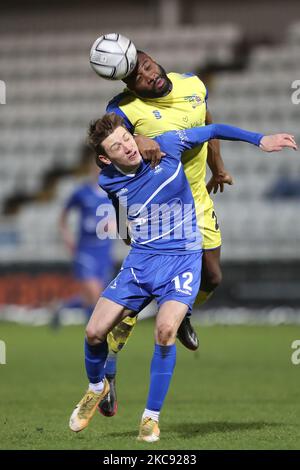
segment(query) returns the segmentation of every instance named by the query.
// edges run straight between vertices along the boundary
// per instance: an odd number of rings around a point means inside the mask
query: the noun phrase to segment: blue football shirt
[[[216,138],[226,140],[242,140],[258,146],[263,135],[247,131],[231,126],[219,124],[213,124],[208,126],[176,131],[169,131],[155,138],[161,149],[166,155],[157,167],[152,169],[149,162],[142,161],[135,174],[125,174],[111,164],[103,169],[99,178],[99,184],[108,194],[115,205],[120,204],[126,210],[132,250],[138,252],[144,251],[176,255],[184,254],[188,251],[201,251],[201,235],[196,222],[196,212],[193,196],[181,163],[181,155],[184,151],[194,147],[208,140]]]

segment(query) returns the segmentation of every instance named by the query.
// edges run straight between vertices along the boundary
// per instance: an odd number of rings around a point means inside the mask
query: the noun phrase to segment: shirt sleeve
[[[109,112],[113,112],[117,114],[123,118],[126,128],[132,133],[134,132],[134,127],[132,123],[130,121],[127,116],[122,110],[119,105],[119,100],[118,96],[117,96],[109,102],[106,108],[106,112],[109,113]]]
[[[99,176],[98,179],[98,183],[100,187],[105,193],[108,199],[112,201],[113,195],[110,191],[109,186],[109,184],[107,184],[107,178],[103,171],[101,171]]]
[[[264,135],[259,133],[248,131],[234,126],[222,124],[211,124],[205,126],[176,131],[173,131],[163,134],[167,138],[164,147],[168,152],[168,139],[170,144],[172,141],[171,150],[175,150],[175,149],[181,153],[212,139],[228,140],[233,141],[243,141],[254,145],[259,146],[261,140]],[[171,134],[168,137],[167,134]]]

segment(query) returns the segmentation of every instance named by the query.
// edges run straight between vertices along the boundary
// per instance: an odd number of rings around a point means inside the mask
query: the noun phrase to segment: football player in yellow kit
[[[112,99],[107,106],[107,112],[114,112],[122,116],[128,129],[135,134],[139,149],[144,158],[151,159],[156,165],[161,157],[159,147],[150,139],[167,131],[183,129],[211,124],[213,119],[207,108],[207,91],[203,82],[196,76],[192,74],[166,73],[164,69],[148,55],[139,50],[137,64],[134,70],[124,81],[127,86],[124,92]],[[203,245],[202,274],[199,298],[201,305],[211,296],[216,287],[220,284],[222,277],[220,262],[221,236],[214,207],[207,189],[223,191],[223,184],[232,184],[232,176],[226,172],[220,153],[219,141],[212,140],[184,153],[182,161],[194,197],[197,213],[197,221],[203,237]],[[99,410],[106,416],[113,416],[117,408],[115,385],[116,363],[116,355],[126,343],[137,318],[126,317],[108,336],[108,342],[110,351],[106,368],[106,376],[110,383],[111,389],[110,396],[100,403]],[[199,345],[197,336],[191,325],[187,316],[178,330],[178,338],[188,349],[195,350]],[[205,180],[207,162],[213,175],[206,188]]]

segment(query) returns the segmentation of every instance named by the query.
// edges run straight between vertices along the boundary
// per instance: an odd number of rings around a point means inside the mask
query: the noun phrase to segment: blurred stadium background
[[[298,0],[282,2],[252,0],[250,4],[235,0],[206,2],[173,0],[127,1],[114,0],[113,4],[88,0],[84,2],[60,0],[44,6],[39,1],[11,1],[1,6],[0,30],[0,80],[6,84],[6,100],[2,99],[0,107],[0,211],[0,319],[43,323],[48,321],[46,305],[53,300],[67,297],[77,290],[70,273],[70,261],[59,234],[57,220],[63,203],[74,187],[85,175],[87,150],[84,145],[87,126],[90,120],[102,114],[109,98],[123,89],[122,82],[111,82],[100,79],[90,68],[88,57],[90,47],[96,37],[104,33],[117,31],[131,38],[138,48],[146,51],[169,71],[195,71],[207,86],[209,93],[209,108],[215,121],[268,133],[283,131],[293,133],[300,144],[300,105],[292,102],[293,82],[300,79],[300,5]],[[300,322],[300,161],[298,153],[290,152],[268,155],[241,144],[222,143],[222,153],[226,166],[233,176],[236,184],[214,199],[223,237],[222,257],[223,283],[202,313],[202,322],[266,322]],[[126,252],[126,247],[118,240],[115,245],[116,270]]]

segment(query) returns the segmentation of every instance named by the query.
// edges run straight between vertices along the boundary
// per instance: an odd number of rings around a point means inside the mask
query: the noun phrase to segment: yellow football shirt
[[[168,131],[204,126],[206,117],[206,101],[207,91],[205,85],[197,76],[190,74],[169,73],[168,76],[173,85],[171,92],[166,96],[155,98],[140,98],[131,91],[127,89],[112,100],[107,107],[108,112],[114,111],[123,116],[128,127],[135,133],[145,135],[151,138]],[[203,247],[208,249],[218,247],[221,243],[220,234],[213,214],[213,204],[207,192],[205,179],[206,173],[207,149],[207,143],[203,144],[185,152],[182,157],[185,172],[191,188],[197,209],[197,221],[203,236]]]

